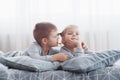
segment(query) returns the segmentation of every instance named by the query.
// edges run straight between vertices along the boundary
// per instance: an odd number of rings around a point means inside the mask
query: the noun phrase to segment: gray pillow
[[[5,57],[0,56],[0,63],[9,67],[10,68],[18,69],[22,70],[33,71],[37,71],[37,68],[30,66],[24,65],[13,61],[9,61],[11,60],[5,58]]]
[[[75,57],[71,59],[61,63],[61,68],[62,66],[63,70],[67,70],[77,72],[83,72],[81,73],[87,72],[101,68],[104,68],[108,66],[112,66],[119,58],[120,60],[120,50],[108,50],[110,51],[105,51],[94,54],[88,54],[85,56],[81,56]]]
[[[23,70],[32,71],[41,71],[39,72],[43,71],[54,70],[58,68],[59,64],[58,62],[54,62],[54,63],[46,61],[35,59],[33,59],[27,56],[19,56],[15,57],[7,57],[3,59],[6,61],[5,64],[6,65],[12,68],[14,68]]]
[[[8,80],[9,71],[7,67],[0,63],[0,80]]]

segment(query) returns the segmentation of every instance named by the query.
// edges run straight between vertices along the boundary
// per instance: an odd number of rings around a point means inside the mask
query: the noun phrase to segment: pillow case
[[[57,68],[59,65],[59,63],[57,62],[54,63],[41,60],[33,59],[29,57],[25,56],[19,56],[15,57],[4,57],[0,58],[2,59],[1,63],[9,67],[22,70],[33,71],[44,71],[53,70],[57,69]]]
[[[112,66],[119,58],[120,60],[120,50],[109,50],[107,51],[99,52],[98,54],[98,52],[95,54],[88,54],[85,56],[81,56],[75,57],[71,59],[61,63],[61,66],[63,70],[73,71],[76,72],[80,72],[84,73],[87,72],[101,68],[104,68],[108,66]]]
[[[0,63],[9,67],[10,68],[18,69],[23,70],[32,71],[36,71],[38,70],[34,67],[28,66],[18,63],[14,62],[16,61],[11,61],[2,56],[0,56]]]
[[[9,72],[7,67],[0,63],[0,80],[8,80],[8,76]]]

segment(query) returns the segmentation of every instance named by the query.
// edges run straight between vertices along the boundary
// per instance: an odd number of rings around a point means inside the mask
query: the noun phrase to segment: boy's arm
[[[59,54],[52,55],[52,61],[55,62],[53,61],[58,61],[62,62],[68,59],[68,56],[66,54],[62,53],[57,53]]]
[[[63,54],[59,54],[57,53],[53,55],[47,55],[43,56],[42,53],[42,49],[39,45],[39,43],[38,45],[35,41],[25,52],[24,55],[30,56],[31,58],[36,59],[48,61],[65,61],[67,58],[67,56]]]
[[[24,53],[25,56],[28,56],[34,59],[38,59],[47,61],[51,61],[52,60],[52,56],[51,55],[43,56],[42,55],[42,49],[37,42],[32,42],[34,43],[30,45],[30,46]]]

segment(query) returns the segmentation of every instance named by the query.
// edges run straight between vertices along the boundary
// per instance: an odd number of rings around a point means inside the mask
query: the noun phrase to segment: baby
[[[90,53],[88,50],[88,48],[85,44],[84,42],[80,42],[80,40],[79,35],[80,35],[79,31],[78,26],[74,25],[69,25],[69,26],[65,28],[61,34],[62,39],[62,43],[65,45],[61,48],[60,52],[65,53],[67,54],[69,58],[73,58],[74,56],[78,56],[83,54],[83,53],[87,54],[85,53]]]
[[[88,50],[88,48],[85,48],[85,47],[86,46],[80,45],[84,43],[80,42],[79,31],[78,27],[74,25],[69,25],[69,26],[65,28],[61,34],[62,38],[62,43],[65,45],[61,48],[60,52],[64,53],[68,55],[69,60],[67,60],[65,61],[60,64],[63,70],[75,71],[80,72],[87,72],[98,69],[107,67],[113,65],[119,58],[120,60],[120,50],[109,50],[98,52],[93,52]],[[84,47],[84,49],[84,50],[81,49]],[[96,54],[91,54],[94,53]],[[84,57],[83,55],[84,53]],[[86,54],[88,55],[85,55]]]

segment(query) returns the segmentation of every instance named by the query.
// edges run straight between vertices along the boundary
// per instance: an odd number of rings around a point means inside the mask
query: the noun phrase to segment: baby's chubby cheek
[[[79,41],[75,40],[72,42],[76,45],[79,44]]]

